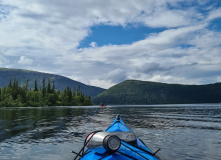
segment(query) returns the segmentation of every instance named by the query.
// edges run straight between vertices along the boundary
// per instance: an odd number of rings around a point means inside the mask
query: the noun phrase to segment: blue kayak
[[[154,153],[137,137],[136,136],[132,130],[124,123],[119,115],[114,119],[114,120],[110,126],[105,130],[107,131],[96,131],[89,134],[85,140],[83,148],[78,153],[74,152],[72,152],[77,154],[74,160],[78,159],[83,160],[132,160],[130,159],[137,160],[160,160],[160,158],[155,154],[160,150],[158,150]]]

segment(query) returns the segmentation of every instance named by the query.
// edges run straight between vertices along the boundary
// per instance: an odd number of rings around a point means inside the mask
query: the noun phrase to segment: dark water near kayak
[[[221,160],[221,104],[210,104],[206,105],[170,105],[148,106],[109,106],[102,108],[98,106],[82,107],[54,107],[32,108],[0,108],[0,160],[27,160],[31,159],[36,160],[42,159],[47,160],[72,160],[74,156],[71,152],[72,150],[77,151],[81,148],[85,137],[91,132],[95,130],[103,130],[109,126],[117,114],[120,114],[123,120],[136,134],[140,138],[154,151],[161,147],[161,151],[158,154],[162,160],[169,160],[173,159],[178,160]]]

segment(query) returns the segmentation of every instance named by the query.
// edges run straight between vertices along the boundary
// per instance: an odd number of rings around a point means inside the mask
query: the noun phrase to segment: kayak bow
[[[160,160],[158,156],[156,154],[159,150],[158,151],[154,153],[145,145],[143,141],[139,139],[129,127],[124,123],[119,115],[114,119],[114,120],[111,125],[107,128],[105,132],[101,131],[96,131],[89,134],[85,140],[83,148],[81,149],[79,153],[75,153],[77,154],[74,160],[78,159],[83,160],[102,160],[100,159],[107,160],[114,160],[118,159],[123,160]],[[89,148],[86,151],[85,150],[84,152],[85,148]]]

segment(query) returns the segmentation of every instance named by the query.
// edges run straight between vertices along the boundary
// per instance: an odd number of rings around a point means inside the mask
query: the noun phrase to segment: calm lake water
[[[0,159],[3,160],[53,160],[72,160],[75,155],[71,151],[79,151],[83,144],[85,137],[91,132],[95,130],[105,130],[111,123],[117,114],[120,114],[123,120],[135,133],[139,137],[148,145],[151,150],[155,151],[159,148],[162,148],[158,153],[162,160],[169,160],[173,159],[178,160],[221,160],[221,104],[195,104],[193,105],[165,105],[143,106],[109,106],[102,108],[98,106],[82,107],[66,107],[14,108],[0,108]]]

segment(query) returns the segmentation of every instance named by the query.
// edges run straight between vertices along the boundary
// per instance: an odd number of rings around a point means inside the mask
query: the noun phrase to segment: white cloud
[[[31,65],[33,62],[33,60],[29,58],[24,57],[26,56],[21,56],[19,60],[18,61],[19,64],[24,65]]]
[[[2,65],[6,63],[7,63],[7,59],[0,55],[0,65]]]
[[[209,0],[197,0],[197,2],[201,5],[205,5],[209,3],[211,1]]]
[[[184,77],[168,76],[156,75],[152,77],[148,80],[150,81],[159,82],[165,83],[163,82],[173,84],[179,84],[181,81],[183,85],[184,84],[197,84],[200,82],[197,80],[189,80]]]
[[[155,62],[151,62],[151,63],[142,64],[139,68],[138,66],[138,72],[145,73],[151,74],[149,73],[154,72],[158,70],[161,71],[159,70],[164,70],[164,69],[160,67],[160,64]]]
[[[210,12],[208,17],[207,20],[209,20],[209,21],[217,18],[221,18],[221,8],[220,8],[213,10]]]
[[[191,4],[194,1],[178,0],[142,0],[130,1],[124,0],[120,1],[116,0],[106,1],[101,0],[89,1],[70,1],[54,0],[50,1],[40,0],[33,1],[25,0],[2,0],[2,6],[6,6],[0,21],[0,37],[5,37],[0,42],[0,65],[10,66],[14,68],[21,68],[32,69],[64,75],[88,84],[99,86],[105,88],[129,78],[144,80],[150,80],[166,82],[193,83],[211,82],[216,80],[216,77],[220,77],[218,72],[221,61],[221,32],[209,30],[208,25],[211,20],[221,17],[219,8],[214,9],[214,7],[207,8],[208,16],[200,12],[194,5],[186,8],[182,6],[182,2]],[[89,48],[77,49],[81,41],[91,34],[90,27],[98,25],[115,25],[127,26],[128,24],[137,25],[144,25],[158,28],[163,26],[165,30],[159,33],[153,33],[144,39],[128,45],[111,45],[98,47],[95,41],[91,43]],[[208,1],[197,1],[202,5],[207,5]],[[205,76],[210,74],[213,70],[213,76]]]
[[[121,25],[125,26],[129,23],[142,23],[149,26],[164,27],[176,27],[186,25],[192,23],[191,18],[195,14],[192,12],[175,10],[171,11],[166,8],[167,3],[174,3],[174,1],[167,0],[162,2],[153,0],[147,1],[140,0],[135,2],[131,1],[105,1],[99,0],[91,2],[89,1],[81,1],[77,2],[73,1],[64,1],[58,0],[50,2],[39,0],[34,2],[25,0],[16,0],[16,3],[12,0],[2,0],[2,3],[8,6],[13,6],[7,11],[11,13],[1,22],[0,29],[0,36],[5,38],[5,40],[0,42],[0,45],[15,50],[22,47],[28,49],[30,46],[36,49],[45,51],[48,54],[61,54],[62,50],[66,52],[78,46],[79,42],[85,38],[90,33],[89,28],[94,25],[102,24]],[[10,51],[9,55],[15,55],[19,53]],[[146,14],[141,14],[143,12]],[[28,54],[29,52],[24,52]]]
[[[107,89],[116,84],[117,83],[112,83],[111,81],[107,80],[92,79],[92,81],[91,79],[89,84],[93,86],[97,86],[102,88]]]
[[[192,23],[196,24],[195,20],[191,18],[195,17],[194,11],[189,12],[180,10],[169,10],[166,8],[157,8],[154,12],[149,14],[138,17],[138,19],[148,26],[155,27],[176,27],[187,26],[191,24]]]
[[[103,79],[104,79],[108,81],[108,80],[112,82],[117,83],[124,81],[127,77],[126,72],[122,69],[118,68],[118,69],[113,70],[106,74],[104,74]]]
[[[217,76],[216,79],[217,82],[221,82],[221,76]]]
[[[86,66],[90,72],[89,74],[92,79],[98,78],[108,80],[113,83],[118,83],[123,80],[130,78],[144,80],[152,80],[173,83],[184,83],[188,84],[199,83],[205,83],[205,81],[212,82],[212,78],[205,76],[210,74],[206,69],[208,66],[204,68],[202,64],[207,63],[211,64],[216,63],[213,65],[219,67],[218,62],[221,62],[221,57],[219,54],[220,49],[219,45],[221,41],[219,39],[219,34],[206,30],[204,25],[198,25],[200,26],[184,27],[167,30],[162,32],[148,37],[144,40],[136,42],[130,45],[112,45],[94,48],[87,48],[83,49],[76,55],[65,55],[59,60],[65,61],[70,68],[75,68],[82,62],[82,66]],[[191,46],[186,48],[181,46],[186,44]],[[89,69],[90,68],[97,68],[97,72]],[[198,72],[199,77],[194,76]],[[67,68],[67,72],[74,72],[70,71]],[[200,80],[200,77],[204,80]]]
[[[91,42],[90,44],[91,48],[92,46],[93,48],[97,46],[97,43],[95,42]]]

